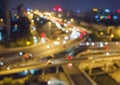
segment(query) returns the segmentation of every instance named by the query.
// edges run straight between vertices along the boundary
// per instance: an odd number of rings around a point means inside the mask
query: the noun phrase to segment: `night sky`
[[[24,4],[26,8],[30,8],[34,9],[38,8],[36,9],[52,10],[53,7],[57,5],[59,5],[63,8],[69,10],[74,10],[74,11],[76,10],[87,11],[95,7],[100,8],[98,9],[103,9],[108,8],[113,11],[119,9],[120,9],[120,0],[9,0],[10,2],[10,4],[9,4],[11,8],[14,8],[18,5],[22,3]]]

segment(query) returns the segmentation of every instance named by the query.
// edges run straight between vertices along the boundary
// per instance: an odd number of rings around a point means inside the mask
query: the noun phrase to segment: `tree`
[[[27,80],[25,81],[24,85],[48,85],[46,81],[42,80],[40,77],[40,80],[38,76],[35,76],[29,75]]]
[[[12,78],[4,78],[3,81],[3,85],[14,85],[14,82]]]

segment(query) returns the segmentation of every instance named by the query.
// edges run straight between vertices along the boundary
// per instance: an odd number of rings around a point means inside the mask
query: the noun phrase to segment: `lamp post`
[[[51,36],[51,24],[53,23],[49,22],[48,21],[49,33],[49,39]]]

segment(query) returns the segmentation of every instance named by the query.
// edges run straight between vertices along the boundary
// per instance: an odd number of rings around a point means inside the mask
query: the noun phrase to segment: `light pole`
[[[51,24],[52,24],[49,20],[48,24],[49,30],[49,38],[51,38]]]

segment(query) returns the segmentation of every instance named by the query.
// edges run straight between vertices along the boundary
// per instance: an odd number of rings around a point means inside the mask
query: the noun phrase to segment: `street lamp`
[[[49,37],[51,37],[51,24],[52,24],[49,20],[48,24],[49,32]]]

